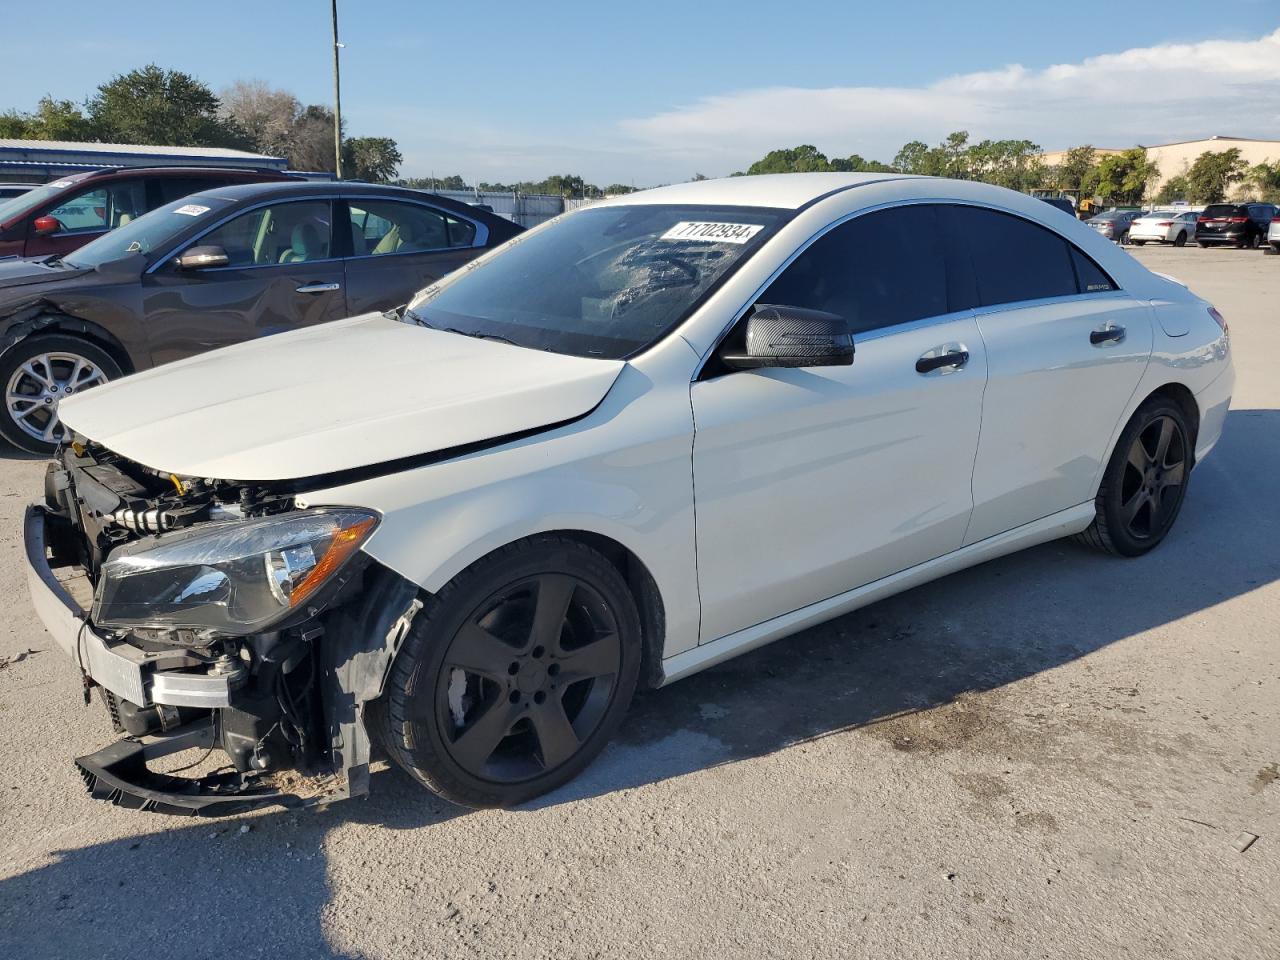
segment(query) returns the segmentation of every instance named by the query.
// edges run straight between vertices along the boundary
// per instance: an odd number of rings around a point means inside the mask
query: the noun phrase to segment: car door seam
[[[985,411],[986,393],[990,384],[989,351],[977,312],[970,310],[971,315],[976,333],[983,346],[982,356],[983,364],[983,384],[980,399],[978,429],[970,472],[970,507],[965,529],[963,533],[960,545],[962,549],[968,543],[968,536],[976,510],[976,491],[975,487],[976,467],[981,447]]]

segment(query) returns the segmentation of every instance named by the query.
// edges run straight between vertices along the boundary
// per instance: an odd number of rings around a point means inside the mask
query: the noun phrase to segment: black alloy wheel
[[[1121,483],[1120,507],[1128,532],[1138,541],[1160,536],[1167,530],[1180,505],[1187,469],[1186,439],[1180,427],[1170,416],[1159,416],[1149,422],[1131,443]]]
[[[515,783],[553,769],[568,761],[602,721],[621,667],[621,645],[615,616],[597,592],[586,582],[571,575],[547,573],[501,588],[476,609],[452,638],[438,676],[434,706],[436,722],[446,731],[445,746],[452,758],[471,775],[503,783]]]
[[[1123,432],[1105,472],[1095,504],[1095,520],[1079,538],[1091,546],[1124,556],[1138,556],[1156,547],[1169,532],[1182,506],[1193,463],[1194,452],[1185,412],[1172,400],[1156,397],[1144,404],[1135,414]]]
[[[516,543],[472,565],[436,595],[435,602],[417,618],[389,679],[382,736],[393,758],[414,777],[445,798],[471,807],[508,806],[534,797],[572,779],[602,749],[626,710],[638,680],[641,648],[639,618],[626,582],[604,556],[578,542],[556,537],[540,537]]]

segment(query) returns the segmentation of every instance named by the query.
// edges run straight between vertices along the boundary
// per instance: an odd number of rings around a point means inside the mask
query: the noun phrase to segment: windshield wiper
[[[406,308],[403,317],[413,323],[425,328],[479,339],[491,340],[517,346],[524,346],[513,339],[497,334],[463,330],[456,327],[439,327],[427,322],[422,316],[411,309]]]

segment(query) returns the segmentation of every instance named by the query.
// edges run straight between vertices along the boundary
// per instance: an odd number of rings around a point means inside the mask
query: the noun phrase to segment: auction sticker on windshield
[[[198,216],[209,211],[209,207],[196,204],[186,204],[174,210],[174,213],[193,217]]]
[[[762,229],[763,225],[753,224],[718,222],[679,222],[661,236],[661,240],[688,240],[719,243],[745,244]]]

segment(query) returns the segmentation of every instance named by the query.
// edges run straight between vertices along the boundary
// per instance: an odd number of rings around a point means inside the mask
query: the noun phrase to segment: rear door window
[[[950,235],[967,251],[976,284],[977,306],[987,306],[1073,295],[1079,292],[1071,245],[1059,235],[1041,226],[1012,215],[984,208],[957,205],[944,208],[951,222]]]
[[[351,219],[352,251],[355,256],[380,256],[393,254],[423,252],[472,246],[476,231],[474,224],[430,207],[417,204],[394,201],[352,199],[348,204]]]

